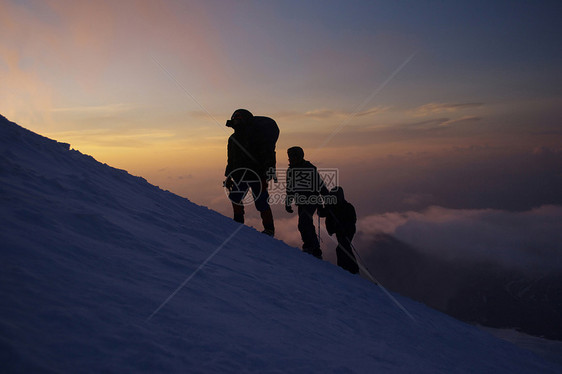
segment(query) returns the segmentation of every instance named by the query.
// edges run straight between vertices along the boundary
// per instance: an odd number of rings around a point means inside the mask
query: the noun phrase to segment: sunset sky
[[[274,118],[282,129],[278,145],[278,167],[287,166],[285,149],[296,144],[305,148],[306,158],[319,167],[339,168],[340,182],[362,217],[392,211],[421,210],[433,205],[454,209],[484,209],[523,210],[547,204],[561,204],[562,168],[562,30],[559,19],[562,8],[557,1],[205,1],[66,1],[0,0],[0,114],[28,129],[65,143],[110,165],[147,178],[149,182],[229,215],[231,210],[221,186],[226,158],[226,140],[232,131],[223,125],[237,107]],[[284,210],[276,213],[283,220]]]

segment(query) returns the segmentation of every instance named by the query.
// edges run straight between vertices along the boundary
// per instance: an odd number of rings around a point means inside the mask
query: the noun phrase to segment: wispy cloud
[[[483,107],[486,104],[479,102],[470,102],[468,103],[429,103],[418,107],[411,111],[412,115],[418,117],[428,116],[433,115],[447,113],[453,113],[465,110],[479,108]]]
[[[476,116],[461,116],[463,117],[453,118],[445,117],[425,120],[416,122],[412,122],[406,123],[402,125],[398,125],[392,126],[396,128],[399,127],[406,128],[412,130],[428,130],[445,127],[455,124],[480,121],[483,118]]]
[[[463,116],[458,118],[444,117],[419,121],[409,121],[405,120],[398,122],[382,123],[365,126],[361,125],[348,127],[345,132],[338,133],[329,147],[352,147],[356,148],[391,143],[410,143],[427,139],[434,139],[458,138],[458,134],[464,125],[471,125],[482,122],[483,118],[476,116]],[[308,147],[314,147],[318,139],[330,134],[330,127],[300,126],[302,127],[284,131],[283,135],[285,140]],[[469,141],[470,136],[467,135],[462,141]]]
[[[479,121],[483,118],[476,116],[464,116],[459,118],[451,119],[442,123],[442,126],[448,126],[454,124]]]
[[[316,109],[318,110],[314,110],[308,111],[302,114],[303,117],[308,118],[323,120],[324,119],[334,118],[338,118],[346,114],[343,113],[345,112],[326,109]]]
[[[109,115],[117,113],[121,113],[135,109],[135,105],[131,104],[123,103],[117,103],[115,104],[110,104],[94,106],[82,106],[64,107],[52,108],[51,111],[61,113],[86,114],[105,114]]]
[[[319,108],[302,112],[292,111],[286,111],[273,114],[273,118],[280,118],[294,120],[340,120],[344,118],[347,118],[354,113],[349,110],[332,109],[324,108]],[[391,108],[388,106],[374,106],[354,114],[355,117],[365,117],[372,116],[386,112]]]
[[[108,129],[92,129],[94,130],[71,131],[67,131],[45,134],[49,137],[67,142],[71,144],[86,144],[90,146],[126,148],[134,148],[145,147],[155,143],[174,140],[177,135],[173,132],[165,131],[158,129],[126,129],[122,130]]]
[[[391,108],[387,106],[376,106],[357,113],[356,112],[355,116],[358,117],[370,116],[371,115],[383,113],[389,110]]]

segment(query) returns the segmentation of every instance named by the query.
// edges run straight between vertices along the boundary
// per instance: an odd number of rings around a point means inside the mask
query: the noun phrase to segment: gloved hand
[[[234,182],[231,177],[228,177],[223,183],[224,187],[226,187],[230,192],[234,186]]]
[[[288,213],[292,213],[294,212],[292,207],[291,205],[287,205],[286,204],[285,209]]]

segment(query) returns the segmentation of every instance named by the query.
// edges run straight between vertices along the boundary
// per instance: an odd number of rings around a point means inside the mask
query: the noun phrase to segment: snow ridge
[[[100,163],[62,143],[34,134],[0,116],[0,294],[0,372],[71,372],[262,373],[434,373],[497,372],[554,373],[561,369],[533,354],[401,296],[394,295],[419,322],[414,324],[373,284],[256,231],[186,199],[149,184],[146,180]]]

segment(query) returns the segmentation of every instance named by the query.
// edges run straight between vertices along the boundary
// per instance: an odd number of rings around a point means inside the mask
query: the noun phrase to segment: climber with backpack
[[[292,205],[294,202],[298,209],[298,227],[303,243],[302,250],[310,254],[322,260],[322,253],[314,225],[313,216],[317,210],[322,206],[323,202],[322,196],[329,193],[316,167],[311,163],[304,159],[304,150],[300,147],[296,146],[288,149],[287,151],[289,162],[289,166],[286,177],[286,197],[285,208],[288,213],[293,213]]]
[[[319,216],[326,217],[325,222],[327,232],[330,236],[336,234],[338,245],[336,249],[337,261],[337,265],[354,274],[360,273],[358,263],[353,251],[352,241],[356,231],[356,224],[357,218],[354,206],[345,199],[344,192],[342,187],[337,186],[330,190],[330,195],[335,199],[325,199],[330,201],[334,201],[334,204],[325,204],[323,208],[319,211]]]
[[[229,191],[228,197],[232,203],[234,220],[244,224],[245,204],[244,198],[251,189],[254,205],[260,213],[264,229],[262,232],[273,237],[275,232],[273,215],[269,203],[268,184],[271,179],[277,180],[275,170],[276,162],[275,147],[279,134],[279,129],[275,121],[269,117],[255,116],[246,109],[238,109],[232,115],[231,119],[227,121],[226,126],[232,128],[235,132],[228,138],[227,153],[227,162],[224,185]]]

